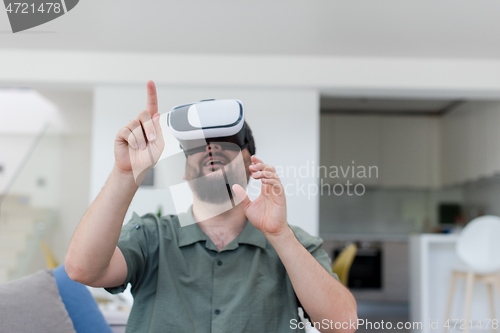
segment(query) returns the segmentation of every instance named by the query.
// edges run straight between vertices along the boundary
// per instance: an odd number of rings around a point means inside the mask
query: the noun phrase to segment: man
[[[287,223],[285,194],[275,169],[249,153],[256,150],[250,133],[249,144],[241,152],[248,175],[262,182],[261,194],[254,202],[250,202],[242,185],[232,185],[239,205],[209,219],[211,208],[220,201],[210,197],[210,186],[199,187],[191,186],[194,194],[192,209],[181,217],[194,223],[184,227],[179,226],[179,217],[174,215],[158,218],[151,213],[140,217],[135,214],[131,221],[122,228],[122,222],[143,174],[134,171],[147,169],[157,162],[164,148],[155,84],[150,80],[147,85],[147,108],[119,132],[115,141],[115,165],[107,182],[82,219],[75,232],[65,260],[66,270],[71,279],[93,287],[103,287],[114,293],[121,292],[131,282],[134,304],[127,326],[127,332],[300,332],[297,310],[299,303],[313,322],[321,323],[321,332],[354,332],[357,319],[355,299],[330,270],[327,253],[321,249],[321,240]],[[221,145],[210,143],[204,151],[187,156],[185,177],[189,180],[202,176],[213,180],[220,176],[220,168],[226,168],[239,152],[222,149]]]

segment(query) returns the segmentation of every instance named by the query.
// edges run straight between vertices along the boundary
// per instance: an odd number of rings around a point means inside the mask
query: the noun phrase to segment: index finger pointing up
[[[155,83],[151,80],[147,82],[147,104],[146,109],[150,114],[152,116],[157,113],[158,113],[158,102],[156,89],[155,84]]]

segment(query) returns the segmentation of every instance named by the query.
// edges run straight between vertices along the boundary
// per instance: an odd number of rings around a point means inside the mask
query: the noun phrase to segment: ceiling
[[[289,0],[271,1],[256,0],[248,1],[191,1],[149,0],[137,1],[102,0],[98,1],[80,1],[78,5],[64,16],[38,27],[15,34],[11,33],[6,12],[0,9],[0,48],[52,49],[111,51],[198,53],[275,55],[300,55],[378,57],[486,58],[495,59],[500,58],[500,2],[496,0],[428,0],[410,1],[392,0],[302,1]]]
[[[372,114],[376,113],[385,114],[402,114],[411,115],[416,114],[437,115],[441,115],[460,105],[463,101],[438,99],[431,100],[423,99],[398,99],[376,98],[332,98],[324,96],[320,100],[321,111],[324,113],[368,113]]]

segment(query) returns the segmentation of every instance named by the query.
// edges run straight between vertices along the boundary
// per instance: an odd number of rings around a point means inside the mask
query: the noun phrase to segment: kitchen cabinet
[[[321,116],[321,166],[356,167],[356,172],[363,166],[367,171],[366,176],[372,175],[368,178],[354,177],[349,173],[345,179],[357,183],[368,185],[388,187],[412,187],[425,188],[439,186],[439,121],[436,117],[418,116],[352,115],[329,114]]]
[[[378,171],[380,163],[380,117],[376,116],[355,117],[344,115],[335,115],[321,117],[322,126],[321,127],[321,165],[325,167],[330,177],[324,181],[331,183],[340,183],[344,184],[348,180],[352,183],[360,183],[368,185],[380,185],[380,180]],[[370,178],[370,165],[376,168],[371,168],[372,174]],[[335,178],[336,170],[339,177]],[[363,174],[363,170],[367,171]]]
[[[442,118],[441,131],[442,170],[441,174],[444,185],[460,184],[465,182],[472,181],[500,173],[500,103],[488,101],[467,102]]]
[[[395,117],[382,117],[381,138],[381,185],[388,187],[410,187],[427,188],[437,186],[439,182],[438,140],[439,136],[439,123],[436,118],[432,117],[418,116],[403,116]]]

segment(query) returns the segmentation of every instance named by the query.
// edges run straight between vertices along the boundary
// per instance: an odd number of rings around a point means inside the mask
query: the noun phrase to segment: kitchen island
[[[450,274],[453,269],[462,269],[466,270],[466,266],[462,263],[456,254],[455,247],[459,235],[453,234],[421,234],[410,236],[409,258],[410,262],[410,321],[422,323],[422,327],[413,329],[413,332],[444,332],[444,327],[449,289]],[[473,326],[470,332],[491,332],[491,323],[487,330],[484,326],[488,319],[493,319],[490,313],[487,289],[484,284],[476,283],[474,287],[471,317]],[[465,280],[460,280],[456,282],[451,319],[464,319],[465,299]],[[496,293],[496,318],[498,319],[499,306],[498,293]],[[457,324],[457,329],[450,329],[449,333],[460,331]],[[475,327],[481,322],[483,327]],[[454,326],[455,321],[449,323]]]

